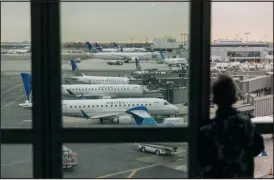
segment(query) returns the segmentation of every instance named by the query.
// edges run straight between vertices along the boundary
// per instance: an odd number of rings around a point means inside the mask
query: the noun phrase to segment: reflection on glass
[[[32,178],[32,146],[30,145],[1,145],[1,178]]]
[[[24,109],[29,104],[25,101],[31,99],[31,91],[27,91],[27,97],[26,93],[21,76],[21,72],[31,73],[31,53],[30,30],[30,2],[2,2],[1,5],[1,128],[31,128],[31,124],[32,118],[31,111]]]
[[[178,125],[187,126],[188,76],[188,52],[189,2],[160,2],[146,2],[100,3],[96,2],[80,3],[63,2],[61,6],[62,40],[62,61],[63,77],[62,92],[64,99],[62,103],[64,127],[85,127],[122,124],[127,125],[133,124],[144,125]],[[141,122],[136,122],[133,118],[135,111],[140,110],[144,111]]]
[[[162,143],[157,143],[133,143],[89,144],[65,144],[63,151],[63,177],[66,178],[136,178],[144,178],[148,179],[153,178],[187,178],[187,152],[188,148],[187,143]]]
[[[257,157],[255,160],[254,178],[269,178],[270,176],[266,175],[273,166],[273,139],[271,140],[273,132],[268,132],[264,131],[269,127],[273,130],[273,84],[267,82],[273,81],[273,73],[268,73],[273,70],[273,56],[271,61],[269,55],[273,54],[273,50],[268,50],[273,48],[273,26],[268,23],[268,21],[273,21],[273,9],[272,4],[265,2],[248,3],[218,2],[212,3],[212,36],[215,40],[211,48],[212,61],[211,62],[211,84],[213,84],[220,75],[225,73],[233,77],[236,87],[238,100],[233,106],[245,116],[251,116],[251,120],[256,126],[257,132],[266,132],[266,134],[263,134],[265,150],[261,155],[268,154],[263,158]],[[212,119],[217,109],[213,104],[212,99],[211,100],[210,110]],[[233,13],[224,10],[228,8],[233,9]],[[247,32],[241,27],[250,27]],[[243,15],[243,8],[247,10]],[[256,13],[256,18],[251,17]],[[216,40],[217,38],[223,40]]]

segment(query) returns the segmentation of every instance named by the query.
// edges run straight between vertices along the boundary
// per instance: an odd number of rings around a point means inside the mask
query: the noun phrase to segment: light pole
[[[132,52],[132,38],[130,38],[130,42],[131,50]]]
[[[250,35],[250,33],[248,32],[245,33],[246,37],[246,41],[248,41],[248,35]]]
[[[236,33],[236,40],[238,40],[239,34],[241,33]]]

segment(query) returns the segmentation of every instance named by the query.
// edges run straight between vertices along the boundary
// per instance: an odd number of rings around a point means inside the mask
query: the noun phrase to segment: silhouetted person
[[[264,144],[262,136],[257,132],[254,125],[251,121],[250,117],[239,112],[232,106],[237,102],[236,88],[233,79],[228,76],[221,75],[213,85],[212,89],[213,95],[213,103],[217,105],[218,107],[215,118],[207,121],[201,127],[200,131],[199,148],[200,167],[199,169],[201,178],[254,178],[254,158],[264,150]]]

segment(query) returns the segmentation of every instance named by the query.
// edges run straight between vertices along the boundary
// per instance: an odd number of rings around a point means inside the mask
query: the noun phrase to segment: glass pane
[[[272,127],[268,134],[263,135],[264,138],[265,152],[263,152],[255,158],[255,170],[254,177],[257,178],[269,177],[269,172],[273,165],[273,139],[271,139],[273,133],[273,73],[268,73],[273,70],[273,55],[271,63],[269,60],[273,46],[273,4],[265,2],[257,2],[249,3],[239,2],[235,3],[231,2],[212,2],[212,34],[213,42],[211,48],[211,102],[210,109],[212,119],[219,108],[213,103],[213,98],[215,99],[215,104],[223,104],[227,101],[237,99],[233,107],[247,116],[251,116],[251,121],[256,124],[256,128],[260,133],[263,127],[269,126]],[[216,88],[212,86],[220,76],[225,73],[234,79],[235,89],[235,95],[233,95],[233,90],[230,89],[228,83],[224,83]],[[229,108],[222,108],[217,112],[221,115],[227,117],[235,113],[224,114],[228,112]],[[216,93],[215,98],[213,95],[213,88]],[[217,95],[220,91],[224,94]],[[233,9],[233,14],[232,12],[227,9]],[[245,9],[244,14],[242,9]]]
[[[32,145],[3,145],[2,143],[1,148],[1,178],[5,179],[8,178],[33,178],[32,167]]]
[[[187,125],[188,77],[188,50],[189,2],[122,2],[105,3],[93,2],[63,2],[61,8],[62,35],[63,81],[62,89],[63,97],[63,115],[70,117],[64,119],[65,127],[77,127],[95,124],[131,124],[135,123],[125,111],[138,107],[137,109],[145,106],[158,123],[164,123],[164,125]]]
[[[188,151],[187,143],[170,143],[139,143],[135,144],[133,143],[97,144],[65,144],[64,159],[64,166],[63,177],[68,178],[133,178],[187,178],[187,149]],[[74,167],[69,167],[65,168],[65,165],[77,165]],[[161,154],[161,153],[169,152],[172,154]],[[155,153],[160,153],[159,156]],[[138,148],[140,144],[140,150]]]
[[[31,100],[31,82],[28,74],[31,73],[31,53],[30,30],[30,2],[2,2],[1,5],[1,128],[32,128],[30,123],[32,119],[31,111],[27,110],[28,103],[27,100]],[[22,76],[25,79],[25,83],[22,82]],[[23,76],[20,74],[24,72]],[[25,84],[26,88],[22,85]]]

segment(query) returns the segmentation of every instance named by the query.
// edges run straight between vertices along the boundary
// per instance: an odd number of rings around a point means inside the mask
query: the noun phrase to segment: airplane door
[[[67,105],[66,104],[62,104],[62,113],[65,114],[66,114],[67,110]]]
[[[154,104],[155,108],[159,108],[159,102],[154,102]]]

